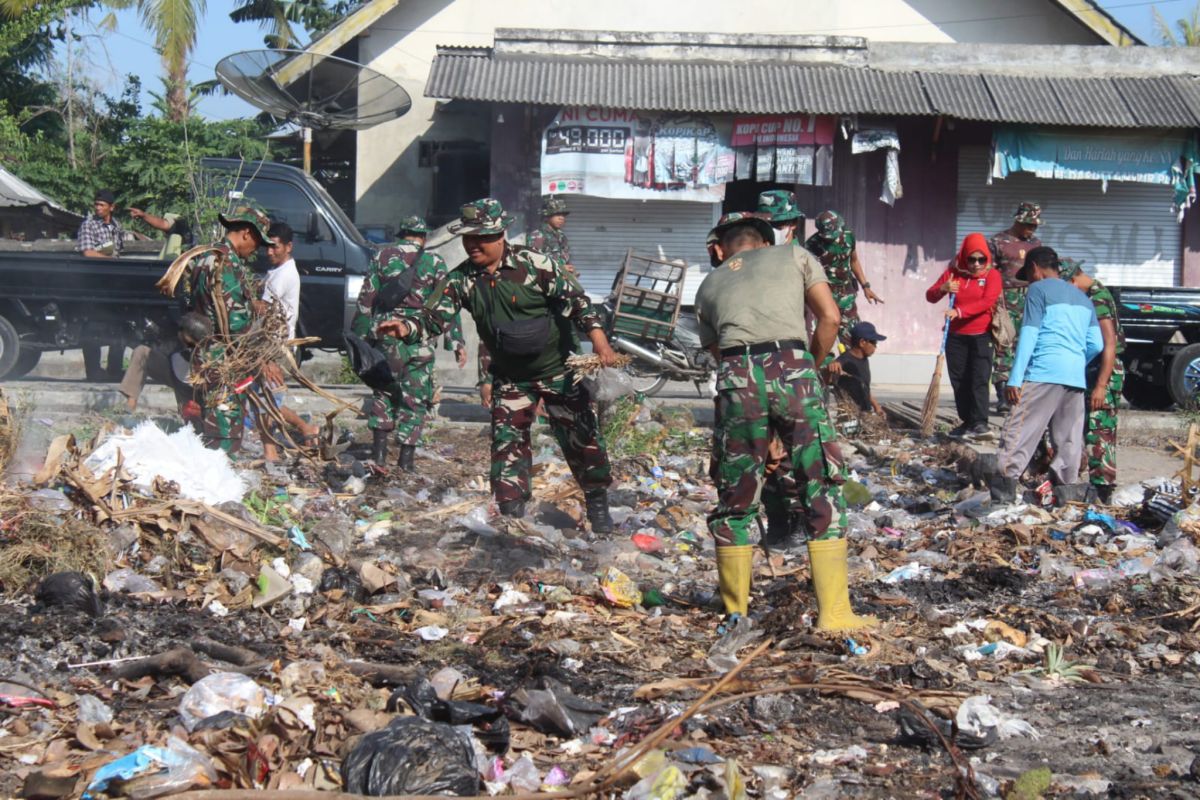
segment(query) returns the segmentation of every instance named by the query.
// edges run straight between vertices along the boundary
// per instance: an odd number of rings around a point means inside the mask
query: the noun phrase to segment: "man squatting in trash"
[[[601,318],[580,288],[557,261],[506,240],[506,231],[513,221],[497,199],[486,198],[463,205],[458,223],[449,230],[462,237],[467,259],[434,285],[416,287],[405,301],[405,317],[381,322],[377,329],[379,336],[393,336],[410,343],[436,334],[448,327],[461,308],[473,316],[479,337],[491,355],[490,370],[493,378],[490,483],[501,514],[521,518],[531,494],[532,455],[529,433],[538,400],[543,401],[550,427],[575,478],[585,495],[587,517],[594,533],[610,533],[613,525],[608,506],[608,488],[611,483],[610,465],[595,413],[583,387],[575,382],[565,362],[572,349],[571,323],[585,332],[602,364],[611,367],[617,359],[603,331]]]
[[[806,514],[810,535],[808,547],[818,611],[818,630],[852,630],[876,623],[876,619],[854,615],[849,601],[845,503],[841,489],[845,476],[841,453],[823,403],[823,389],[816,366],[834,346],[841,317],[820,263],[801,247],[770,247],[774,235],[769,223],[755,215],[741,214],[724,218],[716,227],[725,261],[703,281],[695,299],[702,343],[718,358],[717,401],[713,443],[718,503],[708,522],[716,543],[719,589],[728,616],[747,614],[752,567],[750,528],[756,517],[771,436],[778,435],[787,454],[784,461],[802,486],[792,511]],[[811,349],[805,339],[805,308],[817,318]]]
[[[402,471],[415,471],[415,449],[420,442],[433,394],[434,341],[438,333],[431,333],[407,342],[395,336],[379,332],[378,346],[386,355],[395,380],[384,390],[374,390],[368,410],[368,427],[372,432],[372,459],[379,468],[386,465],[389,436],[394,433],[399,449],[397,464]],[[401,317],[403,300],[415,289],[432,287],[449,272],[442,257],[424,250],[422,237],[415,241],[402,229],[400,241],[379,249],[372,258],[358,297],[356,311],[351,323],[351,332],[365,339],[375,339],[381,322]],[[459,365],[465,364],[465,351],[458,314],[448,324],[446,339],[455,343]],[[425,228],[423,220],[409,218],[402,221],[402,228]]]
[[[214,333],[208,346],[195,348],[193,355],[193,372],[205,378],[202,368],[204,363],[221,359],[230,343],[250,329],[254,316],[252,304],[258,295],[246,261],[256,250],[270,241],[270,220],[262,209],[243,205],[227,215],[218,215],[225,232],[223,240],[213,245],[213,249],[191,264],[187,288],[192,310],[201,313],[211,322]],[[219,387],[224,396],[214,396],[212,382],[197,387],[202,399],[201,431],[206,446],[219,448],[228,453],[236,453],[241,445],[245,412],[243,398],[231,387]]]
[[[1077,481],[1084,446],[1086,367],[1104,349],[1103,338],[1093,304],[1083,292],[1061,279],[1058,254],[1048,246],[1031,249],[1016,279],[1028,285],[1016,353],[1007,386],[1007,398],[1011,406],[1002,434],[998,457],[1001,473],[990,486],[995,501],[1015,502],[1020,478],[1048,427],[1056,451],[1050,465],[1051,476],[1057,486],[1071,486]]]

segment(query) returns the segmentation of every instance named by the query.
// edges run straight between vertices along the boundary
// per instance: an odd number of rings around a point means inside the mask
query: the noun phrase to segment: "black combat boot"
[[[800,515],[786,511],[778,511],[767,514],[767,525],[766,534],[762,542],[766,550],[773,552],[790,552],[802,550],[805,544],[804,525]]]
[[[401,444],[397,464],[400,470],[410,472],[415,471],[415,462],[414,464],[416,446],[413,445]]]
[[[518,518],[525,517],[526,505],[524,500],[499,501],[498,506],[500,514],[507,517]]]
[[[388,440],[389,432],[377,429],[372,431],[373,435],[372,452],[371,459],[378,467],[384,467],[387,458],[388,448]]]
[[[593,532],[599,534],[606,534],[613,532],[614,524],[609,511],[608,498],[608,493],[606,489],[599,489],[585,493],[586,513],[590,525]]]

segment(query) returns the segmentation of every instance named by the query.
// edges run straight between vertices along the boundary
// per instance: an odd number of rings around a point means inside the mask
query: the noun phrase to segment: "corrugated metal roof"
[[[0,207],[24,207],[46,205],[61,210],[65,210],[57,203],[14,174],[0,166]]]
[[[461,50],[445,48],[436,55],[424,93],[429,97],[549,105],[579,105],[681,112],[942,115],[968,120],[1104,127],[1200,127],[1200,79],[1190,76],[1131,78],[1016,77],[1011,75],[891,70],[802,63],[729,63],[573,58],[551,55],[499,56],[479,49]]]

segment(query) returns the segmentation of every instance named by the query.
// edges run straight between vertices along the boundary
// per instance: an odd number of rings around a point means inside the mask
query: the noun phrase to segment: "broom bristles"
[[[929,436],[933,429],[940,397],[941,374],[944,362],[944,354],[939,354],[936,361],[933,376],[922,407],[921,426],[921,436]]]

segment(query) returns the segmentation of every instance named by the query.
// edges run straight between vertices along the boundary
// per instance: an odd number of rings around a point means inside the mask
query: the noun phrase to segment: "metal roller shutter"
[[[961,147],[959,153],[958,188],[956,228],[959,243],[969,232],[978,231],[989,236],[1010,226],[1016,205],[1025,200],[1041,203],[1045,220],[1038,234],[1043,243],[1054,248],[1061,255],[1083,260],[1086,271],[1113,286],[1178,286],[1181,257],[1181,227],[1171,211],[1171,187],[1111,181],[1105,193],[1095,181],[1049,180],[1020,172],[986,185],[989,153],[985,147]]]
[[[684,302],[691,305],[700,282],[709,270],[705,238],[719,216],[719,204],[670,201],[613,200],[583,196],[569,196],[570,214],[566,228],[573,260],[585,289],[594,300],[607,297],[628,248],[670,259],[684,259],[689,267],[685,285]]]

